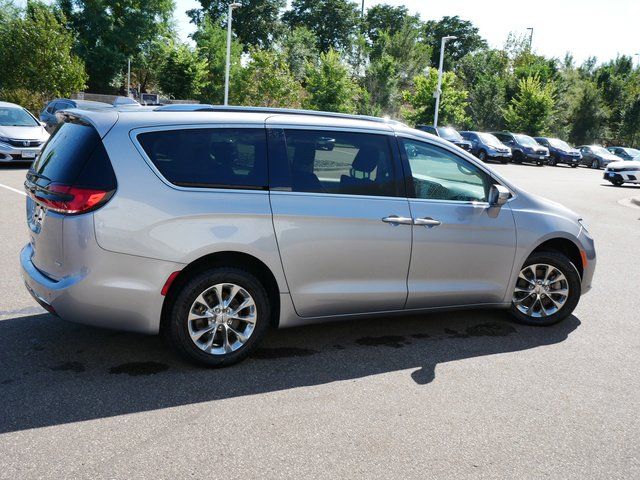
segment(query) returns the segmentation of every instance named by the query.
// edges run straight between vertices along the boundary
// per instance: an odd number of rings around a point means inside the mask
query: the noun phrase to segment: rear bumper
[[[20,260],[23,279],[27,289],[36,301],[47,310],[65,320],[100,327],[151,334],[159,333],[161,311],[164,299],[160,292],[166,279],[173,271],[179,270],[184,266],[174,263],[102,251],[93,256],[93,264],[80,269],[81,274],[66,276],[57,281],[41,273],[32,262],[33,250],[32,244],[27,244],[20,253]]]

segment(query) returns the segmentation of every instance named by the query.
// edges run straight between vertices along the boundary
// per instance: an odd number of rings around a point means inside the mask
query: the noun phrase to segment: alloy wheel
[[[541,318],[553,315],[563,308],[569,297],[569,283],[564,274],[556,267],[546,264],[534,264],[526,266],[520,271],[513,295],[512,301],[517,310],[531,318]]]
[[[220,283],[207,288],[195,299],[190,308],[187,320],[188,324],[188,331],[192,341],[201,350],[212,355],[223,355],[236,351],[244,345],[251,336],[255,328],[257,317],[256,303],[247,290],[233,283]]]

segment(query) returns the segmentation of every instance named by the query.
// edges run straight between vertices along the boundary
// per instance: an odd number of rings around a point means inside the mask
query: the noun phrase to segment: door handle
[[[409,217],[402,217],[395,215],[392,215],[382,218],[382,222],[389,223],[393,225],[397,225],[401,224],[406,225],[410,225],[413,223],[413,219]]]
[[[433,227],[438,226],[442,224],[442,222],[438,220],[436,220],[430,217],[426,217],[424,218],[416,218],[413,223],[416,225],[425,226],[430,228]]]

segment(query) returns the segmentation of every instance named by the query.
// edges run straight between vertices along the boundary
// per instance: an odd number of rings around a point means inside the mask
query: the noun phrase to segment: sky
[[[365,9],[376,4],[385,3],[396,6],[405,5],[411,13],[419,13],[423,20],[437,20],[446,15],[451,16],[457,15],[464,19],[471,20],[491,47],[502,47],[509,33],[528,34],[527,27],[533,27],[533,48],[537,53],[550,57],[564,58],[565,53],[570,52],[578,63],[591,56],[596,56],[601,63],[620,55],[634,55],[640,52],[640,0],[539,0],[528,2],[513,0],[365,0]],[[176,11],[175,16],[179,33],[185,42],[194,29],[185,13],[187,9],[199,8],[199,2],[192,0],[176,0]],[[633,60],[640,61],[636,55]]]

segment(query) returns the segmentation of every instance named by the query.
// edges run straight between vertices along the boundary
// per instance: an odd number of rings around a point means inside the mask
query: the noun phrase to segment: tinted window
[[[187,129],[149,132],[138,135],[138,140],[150,159],[163,176],[172,183],[180,186],[195,187],[236,188],[265,189],[267,184],[266,137],[265,130],[261,128],[249,129],[213,129]]]
[[[383,135],[327,131],[285,130],[286,153],[291,175],[292,191],[305,192],[385,196],[395,196],[397,192],[396,175],[388,137]]]
[[[497,132],[492,134],[503,142],[507,143],[512,141],[510,135],[505,134]]]
[[[110,190],[116,187],[116,179],[110,161],[97,131],[89,125],[78,123],[63,123],[49,139],[30,171],[40,175],[39,184],[53,182],[68,185],[99,188]]]
[[[490,177],[474,165],[441,148],[422,142],[405,139],[401,139],[401,143],[408,160],[411,170],[416,198],[436,200],[471,201],[486,201],[491,183]]]

